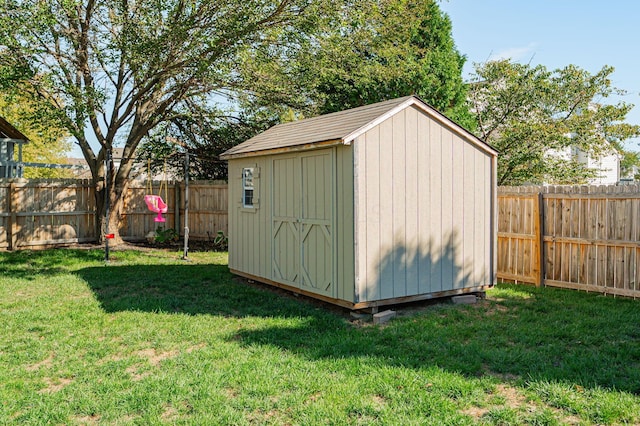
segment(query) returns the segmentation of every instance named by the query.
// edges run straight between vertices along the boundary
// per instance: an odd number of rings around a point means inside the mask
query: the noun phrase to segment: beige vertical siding
[[[490,222],[491,216],[490,204],[492,195],[491,157],[446,128],[432,120],[415,108],[407,108],[364,134],[354,142],[356,210],[356,272],[358,301],[362,302],[453,290],[490,284],[491,244]]]
[[[419,206],[421,218],[429,214],[430,218],[421,229],[421,235],[426,235],[420,241],[427,245],[427,249],[420,258],[426,260],[420,264],[420,268],[429,278],[429,285],[424,287],[426,292],[437,292],[442,290],[442,264],[433,262],[442,257],[444,242],[442,233],[434,231],[443,228],[443,207],[441,202],[443,165],[441,159],[443,154],[441,137],[442,129],[440,125],[435,125],[432,121],[420,119],[421,126],[424,130],[420,141],[429,148],[425,156],[421,158],[423,166],[421,175],[420,190],[429,193],[428,202]],[[428,186],[425,181],[428,177]]]
[[[338,146],[336,150],[336,221],[335,225],[336,243],[336,298],[343,300],[354,302],[355,269],[354,228],[354,206],[356,197],[354,197],[354,161],[353,150],[351,146]]]
[[[271,277],[272,240],[271,235],[271,188],[269,184],[269,177],[271,173],[271,157],[257,157],[253,158],[229,161],[229,268],[268,278]],[[242,195],[242,169],[246,167],[256,167],[259,171],[259,176],[254,179],[254,202],[257,197],[258,204],[256,208],[252,209],[243,208],[241,199]]]

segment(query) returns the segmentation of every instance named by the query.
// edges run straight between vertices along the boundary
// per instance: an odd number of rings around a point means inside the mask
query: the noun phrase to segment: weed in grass
[[[535,426],[556,426],[562,424],[571,424],[575,424],[574,419],[563,418],[562,423],[558,419],[555,414],[551,409],[546,408],[541,410],[534,410],[533,412],[527,413],[524,417],[524,423],[528,425]]]
[[[523,424],[523,420],[516,410],[509,407],[495,407],[486,413],[482,418],[485,422],[492,425],[501,426],[507,426]]]

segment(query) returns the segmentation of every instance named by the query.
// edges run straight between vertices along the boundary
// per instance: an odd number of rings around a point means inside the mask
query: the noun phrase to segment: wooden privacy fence
[[[634,297],[640,297],[640,187],[635,185],[623,186],[564,186],[500,187],[498,193],[498,279],[576,289]]]
[[[47,180],[1,179],[0,184],[0,250],[39,247],[97,241],[94,187],[88,180]],[[119,230],[123,239],[130,241],[142,240],[159,225],[177,230],[182,237],[184,231],[184,204],[185,187],[183,182],[168,182],[166,195],[169,211],[164,216],[167,222],[157,225],[154,221],[155,213],[149,212],[144,201],[146,184],[132,182],[125,195]],[[205,181],[189,182],[189,238],[197,240],[211,240],[219,230],[228,233],[227,206],[227,183]],[[160,182],[154,182],[152,192],[158,194]],[[164,190],[161,195],[165,197]]]
[[[28,180],[0,180],[0,249],[11,249],[95,241],[95,202],[94,191],[88,181],[29,181]]]
[[[500,187],[498,191],[498,279],[578,289],[640,298],[640,186],[574,186]],[[27,248],[96,241],[94,188],[88,180],[0,180],[0,250]],[[219,230],[228,233],[227,203],[228,196],[226,183],[212,182],[190,182],[189,187],[189,220],[190,238],[203,240],[212,239]],[[148,211],[144,202],[145,184],[132,183],[125,195],[119,231],[124,240],[141,240],[158,225],[153,220],[155,214]],[[161,226],[176,229],[182,236],[184,228],[184,183],[168,183],[166,195],[169,210],[165,216],[168,221]],[[159,182],[154,182],[153,192],[158,194]]]
[[[146,185],[140,182],[130,184],[124,200],[123,210],[120,223],[120,233],[124,240],[134,241],[142,239],[159,225],[166,229],[173,228],[183,237],[184,229],[185,186],[183,182],[169,183],[166,190],[160,191],[160,182],[154,182],[152,193],[162,196],[168,207],[168,212],[162,216],[166,218],[166,223],[155,224],[154,220],[155,214],[149,211],[144,201],[144,196],[147,192]],[[195,181],[189,183],[189,238],[197,240],[212,240],[219,230],[228,233],[227,186],[226,182],[214,181]]]

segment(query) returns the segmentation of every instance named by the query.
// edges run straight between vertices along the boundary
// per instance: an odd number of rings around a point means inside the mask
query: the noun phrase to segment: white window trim
[[[242,172],[242,208],[245,209],[254,210],[256,207],[256,191],[255,186],[256,172],[255,174],[256,168],[254,167],[243,167]],[[246,171],[250,171],[251,175],[251,180],[250,185],[247,185],[246,178]],[[246,191],[250,191],[252,192],[251,199],[251,204],[247,203],[247,196]]]

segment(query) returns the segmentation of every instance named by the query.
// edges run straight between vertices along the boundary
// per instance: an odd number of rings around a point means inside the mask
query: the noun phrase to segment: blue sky
[[[541,64],[552,70],[570,64],[574,64],[592,73],[599,71],[605,65],[616,67],[611,79],[614,86],[630,92],[620,100],[636,105],[628,116],[628,122],[640,125],[640,2],[632,0],[610,0],[606,2],[589,0],[442,0],[439,7],[452,19],[453,37],[459,51],[468,58],[463,74],[466,78],[473,69],[472,64],[492,59],[508,58],[523,63]],[[640,151],[639,138],[625,144],[628,150]]]

